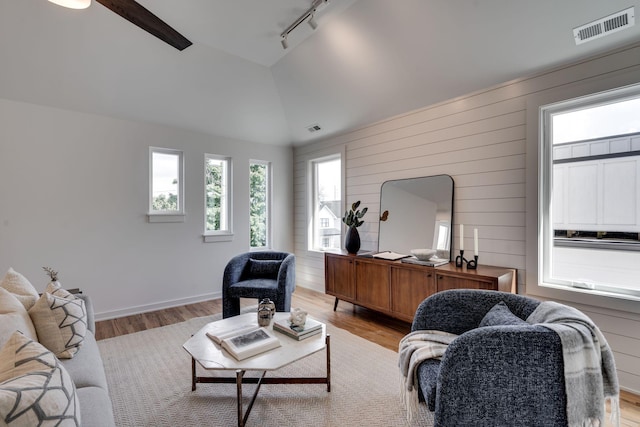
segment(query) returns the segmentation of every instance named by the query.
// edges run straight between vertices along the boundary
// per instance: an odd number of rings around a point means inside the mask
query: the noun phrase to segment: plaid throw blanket
[[[570,427],[591,427],[604,426],[605,410],[605,403],[608,399],[611,404],[611,420],[614,426],[619,426],[619,393],[618,380],[612,352],[605,338],[599,329],[586,315],[571,307],[546,300],[540,304],[528,318],[527,322],[545,327],[557,333],[562,343],[567,404],[567,416]]]
[[[417,369],[421,362],[427,359],[432,358],[441,359],[449,343],[453,341],[458,335],[436,330],[422,330],[412,332],[405,336],[399,343],[399,359],[401,394],[402,401],[407,411],[407,418],[411,423],[418,409]]]

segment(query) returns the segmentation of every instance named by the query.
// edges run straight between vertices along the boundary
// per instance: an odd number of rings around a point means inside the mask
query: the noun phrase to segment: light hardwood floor
[[[333,311],[334,298],[325,294],[299,287],[294,292],[292,306],[301,308],[307,311],[312,317],[350,332],[389,349],[396,351],[400,340],[410,329],[410,324],[389,317],[373,311],[340,301],[337,310]],[[196,317],[207,316],[223,312],[221,300],[212,300],[199,303],[152,312],[97,322],[96,327],[96,338],[99,340],[127,334],[180,322]],[[640,427],[640,397],[624,391],[621,394],[621,427]],[[243,306],[255,305],[258,301],[242,300]]]

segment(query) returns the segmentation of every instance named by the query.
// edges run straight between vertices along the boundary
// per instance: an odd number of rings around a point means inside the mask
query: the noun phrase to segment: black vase
[[[360,248],[361,244],[360,237],[358,231],[356,227],[349,227],[345,239],[345,248],[349,254],[357,254]]]

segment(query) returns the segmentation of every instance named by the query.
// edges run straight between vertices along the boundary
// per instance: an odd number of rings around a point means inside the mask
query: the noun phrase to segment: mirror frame
[[[438,175],[415,177],[402,179],[390,180],[383,182],[380,189],[380,213],[378,235],[378,251],[390,250],[392,248],[384,248],[380,246],[381,238],[382,234],[383,222],[386,222],[385,215],[385,211],[389,209],[383,205],[383,199],[385,191],[385,185],[393,183],[411,182],[415,182],[418,180],[426,180],[425,185],[429,185],[428,179],[437,178],[441,180],[444,178],[448,178],[446,183],[447,187],[450,185],[451,197],[449,206],[450,214],[448,218],[449,222],[448,251],[449,253],[446,259],[453,260],[453,231],[454,199],[454,193],[455,187],[453,178],[449,175],[445,174],[440,174]],[[435,234],[435,228],[438,221],[436,218],[433,225]],[[447,201],[445,200],[440,203]]]

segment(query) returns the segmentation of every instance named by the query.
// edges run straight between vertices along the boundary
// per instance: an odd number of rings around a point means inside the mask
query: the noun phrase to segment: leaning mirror
[[[451,260],[452,227],[453,207],[453,194],[454,188],[453,179],[448,175],[438,175],[434,176],[387,181],[382,184],[381,191],[378,251],[390,251],[409,255],[413,249],[432,249],[437,250],[437,257]]]

